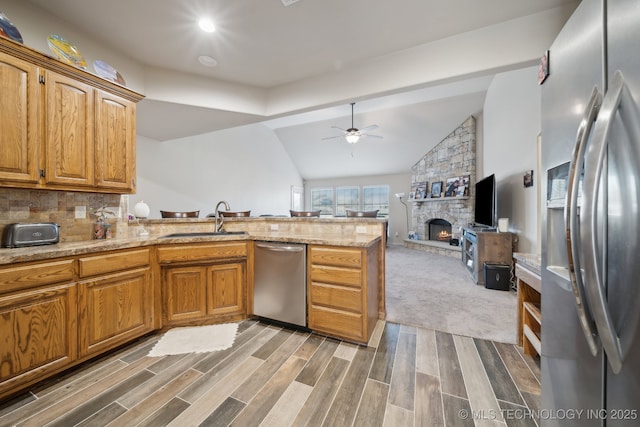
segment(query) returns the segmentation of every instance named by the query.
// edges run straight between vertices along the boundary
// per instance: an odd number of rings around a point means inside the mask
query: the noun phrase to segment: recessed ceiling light
[[[198,61],[203,65],[209,67],[214,67],[217,65],[217,61],[212,57],[207,55],[202,55],[198,57]]]
[[[201,18],[198,24],[203,31],[210,33],[215,31],[215,26],[212,21],[208,18],[204,17],[206,18]]]

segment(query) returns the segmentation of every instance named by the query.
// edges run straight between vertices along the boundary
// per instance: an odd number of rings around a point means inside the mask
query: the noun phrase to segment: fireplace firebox
[[[428,230],[428,240],[439,241],[444,242],[448,242],[453,238],[452,231],[452,225],[450,222],[440,218],[434,218],[427,221],[426,223]]]

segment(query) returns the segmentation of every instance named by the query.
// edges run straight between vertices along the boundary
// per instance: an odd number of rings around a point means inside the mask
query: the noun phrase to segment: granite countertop
[[[0,265],[80,255],[106,251],[167,244],[242,241],[246,240],[251,241],[260,240],[341,246],[368,247],[381,239],[381,237],[364,234],[347,235],[337,234],[298,234],[282,232],[261,232],[255,233],[200,237],[180,237],[166,238],[161,235],[130,238],[118,238],[103,240],[94,240],[74,242],[64,242],[52,245],[38,246],[22,248],[0,248]]]
[[[517,263],[540,275],[541,271],[541,256],[537,254],[529,253],[525,253],[515,252],[513,254],[513,258],[516,259]]]

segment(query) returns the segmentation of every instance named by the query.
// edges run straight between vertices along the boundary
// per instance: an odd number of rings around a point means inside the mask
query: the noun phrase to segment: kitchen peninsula
[[[210,236],[165,237],[170,234],[213,232],[213,218],[200,219],[194,218],[132,221],[112,239],[62,243],[46,246],[0,250],[0,341],[13,346],[12,351],[3,356],[0,374],[0,398],[10,395],[43,379],[151,332],[177,326],[205,324],[239,320],[253,315],[253,284],[254,242],[267,241],[302,243],[307,245],[307,308],[309,330],[361,343],[368,342],[377,320],[385,318],[385,219],[353,218],[327,218],[250,217],[225,219],[225,231],[247,233]],[[141,226],[150,234],[138,236]]]

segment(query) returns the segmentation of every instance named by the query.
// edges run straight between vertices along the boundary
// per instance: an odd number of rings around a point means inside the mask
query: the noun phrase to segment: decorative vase
[[[136,218],[146,218],[148,217],[150,213],[150,209],[148,205],[141,200],[134,207],[134,214]]]

